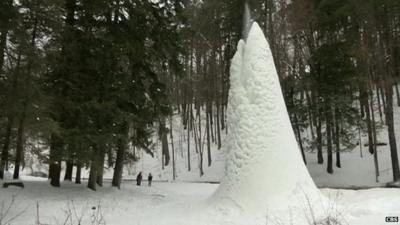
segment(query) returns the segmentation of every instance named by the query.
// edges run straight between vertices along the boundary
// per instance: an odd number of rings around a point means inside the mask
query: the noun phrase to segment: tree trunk
[[[49,177],[51,181],[50,182],[51,186],[56,187],[60,187],[60,183],[61,165],[61,161],[60,161],[63,145],[61,138],[56,135],[57,134],[52,134],[51,137],[50,150]]]
[[[200,150],[199,155],[199,171],[200,177],[204,175],[203,166],[203,150]]]
[[[325,111],[326,115],[326,122],[327,140],[327,171],[329,174],[333,174],[333,168],[332,163],[333,165],[332,146],[332,115],[330,103],[327,99]]]
[[[99,145],[99,156],[98,167],[96,177],[96,182],[101,188],[103,185],[103,177],[104,169],[105,155],[106,153],[104,144],[103,143],[100,147]]]
[[[64,178],[64,180],[72,181],[73,165],[73,163],[71,159],[70,159],[66,161],[66,170]]]
[[[378,106],[378,109],[381,123],[383,123],[383,117],[381,103],[381,98],[380,98],[378,85],[375,85],[376,88],[375,89]]]
[[[25,110],[22,111],[24,111],[23,114],[20,119],[18,127],[17,136],[16,154],[15,161],[13,179],[19,179],[19,175],[21,162],[23,157],[24,142],[24,138],[25,118]]]
[[[160,135],[162,146],[162,154],[164,161],[163,165],[167,166],[169,164],[170,158],[168,143],[168,139],[167,134],[168,134],[168,130],[166,127],[165,118],[161,118],[160,121],[159,135]]]
[[[341,168],[340,148],[340,125],[339,127],[340,119],[340,114],[338,108],[335,107],[335,138],[336,156],[336,167]]]
[[[56,187],[60,187],[60,183],[61,167],[61,161],[56,161],[58,162],[53,162],[49,167],[50,182],[51,186]]]
[[[198,144],[198,140],[197,135],[198,137],[197,133],[197,129],[194,123],[193,124],[193,138],[195,142],[195,150],[197,155],[199,152],[198,148],[199,148]]]
[[[81,163],[77,163],[76,166],[76,170],[75,183],[77,184],[81,184],[81,170],[82,166]]]
[[[313,112],[313,107],[310,95],[308,90],[307,89],[305,94],[306,96],[306,105],[308,106],[307,109],[309,124],[310,129],[311,133],[311,136],[313,140],[315,139],[314,128],[314,126],[317,124],[314,124],[314,120],[312,110]]]
[[[126,141],[124,138],[120,138],[118,141],[117,152],[115,164],[114,169],[113,177],[112,182],[112,186],[120,188],[122,180],[123,168],[125,156],[125,152],[127,147]]]
[[[382,86],[380,89],[381,98],[383,107],[383,112],[386,113],[386,106],[387,104],[385,95],[386,96],[387,96],[385,92],[386,91]],[[384,122],[386,122],[385,120]]]
[[[173,137],[173,133],[172,116],[170,116],[170,136],[171,144],[172,154],[172,158],[173,180],[177,179],[176,178],[176,169],[175,154],[174,141]]]
[[[319,113],[317,124],[317,154],[318,164],[323,164],[324,161],[322,151],[322,116],[321,109],[318,109],[318,115]]]
[[[188,108],[188,123],[186,128],[187,130],[187,155],[188,171],[192,170],[191,169],[191,163],[190,146],[190,131],[192,127],[192,123],[193,117],[192,119],[192,114],[189,115],[190,111]],[[191,103],[189,103],[190,110],[192,108]]]
[[[361,91],[360,89],[360,94],[362,91],[362,98],[363,106],[365,110],[366,116],[367,129],[368,135],[368,149],[370,154],[372,154],[374,153],[373,146],[372,127],[371,122],[371,117],[370,113],[369,104],[368,94],[365,90],[364,87]]]
[[[212,127],[211,122],[211,118],[210,111],[209,113],[210,107],[208,103],[207,103],[206,120],[206,124],[207,146],[207,154],[208,166],[210,167],[212,162],[211,151],[210,134],[210,127]]]
[[[225,128],[225,107],[224,103],[222,103],[221,112],[220,123],[221,121],[221,130],[224,130]]]
[[[11,22],[11,18],[6,18],[2,17],[3,20],[4,18],[4,22],[2,23],[2,27],[0,31],[1,32],[0,41],[0,74],[2,74],[4,70],[3,69],[4,65],[5,53],[7,46],[7,35],[8,37],[10,23],[8,22]],[[7,5],[6,9],[12,10],[13,4],[13,0],[4,0],[5,4],[6,5]]]
[[[360,114],[361,118],[364,118],[365,116],[365,110],[364,112],[365,107],[364,96],[363,98],[364,93],[362,85],[360,83],[359,88],[359,96],[360,110]]]
[[[201,109],[199,104],[197,109],[198,119],[198,124],[199,128],[198,137],[198,142],[199,148],[198,146],[199,162],[199,168],[200,176],[202,176],[204,175],[203,166],[203,157],[204,147],[203,149],[201,134],[202,136],[201,121]]]
[[[301,134],[300,127],[297,115],[294,111],[293,114],[293,122],[292,127],[294,124],[294,129],[297,136],[297,141],[299,145],[301,153],[303,160],[304,163],[307,164],[305,156],[305,154],[303,146]],[[292,87],[289,92],[290,103],[292,108],[295,108],[295,105],[294,88]]]
[[[303,145],[302,140],[300,128],[298,124],[298,119],[296,113],[294,113],[294,117],[295,123],[296,132],[297,136],[300,149],[303,160],[303,161],[306,165],[307,163],[306,159]]]
[[[385,87],[386,101],[386,109],[385,111],[386,121],[388,128],[388,135],[390,146],[391,160],[392,164],[393,180],[396,181],[400,180],[400,173],[398,156],[396,142],[394,126],[393,113],[393,88],[390,81],[388,80],[387,79]]]
[[[214,143],[215,143],[215,139],[213,129],[213,119],[212,104],[210,103],[208,103],[208,115],[209,125],[208,125],[210,132],[209,130],[209,135],[211,138],[211,142]]]
[[[92,160],[91,160],[89,176],[88,183],[87,187],[92,190],[95,191],[97,190],[97,181],[99,173],[101,160],[101,155],[103,146],[99,146],[102,144],[97,144],[93,146],[92,153]]]
[[[396,92],[397,102],[397,106],[399,106],[400,108],[400,96],[399,89],[397,83],[395,85]]]
[[[11,136],[12,126],[14,118],[13,116],[9,116],[7,122],[6,132],[4,140],[4,144],[2,150],[1,160],[0,171],[0,178],[3,179],[4,177],[4,171],[8,171],[8,163],[9,149]]]
[[[373,136],[373,143],[374,143],[373,147],[374,151],[374,159],[375,175],[376,181],[378,184],[379,180],[379,174],[380,176],[378,159],[377,146],[377,136],[375,122],[375,117],[373,107],[373,93],[371,93],[370,107],[371,111],[372,126]]]
[[[3,69],[4,65],[5,51],[7,44],[7,40],[8,30],[6,29],[1,29],[0,42],[0,74],[2,74],[4,70]]]
[[[219,102],[217,102],[217,106],[215,107],[217,107],[216,111],[217,109],[217,113],[216,117],[217,116],[216,120],[217,124],[217,145],[219,150],[221,147],[221,135],[220,120],[220,107]]]
[[[96,159],[93,159],[91,163],[89,175],[88,184],[88,188],[94,191],[96,191],[97,187],[96,185],[97,179],[98,163]]]
[[[363,158],[363,152],[362,143],[361,130],[360,125],[358,129],[359,136],[358,140],[359,138],[360,153],[360,157]]]

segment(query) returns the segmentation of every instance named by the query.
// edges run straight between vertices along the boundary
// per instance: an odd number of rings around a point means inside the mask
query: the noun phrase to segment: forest
[[[203,167],[212,165],[212,145],[220,149],[222,144],[221,135],[230,131],[227,125],[227,109],[230,75],[229,71],[231,59],[236,50],[236,44],[243,36],[244,0],[158,1],[114,0],[1,0],[0,5],[0,134],[1,157],[0,178],[12,168],[13,179],[18,179],[20,172],[25,166],[25,155],[29,153],[48,166],[48,176],[52,186],[59,187],[62,180],[73,180],[81,184],[81,171],[85,168],[91,171],[87,185],[92,191],[103,184],[103,167],[113,168],[112,186],[120,187],[125,163],[138,161],[137,149],[152,155],[161,150],[163,166],[175,166],[175,149],[167,142],[177,136],[172,131],[172,116],[179,116],[183,124],[187,147],[187,169],[198,165],[203,176]],[[341,166],[341,154],[358,146],[362,147],[361,135],[366,135],[368,152],[374,156],[375,174],[379,176],[377,146],[387,144],[390,148],[393,181],[400,181],[400,174],[393,108],[400,107],[400,92],[398,86],[400,71],[400,2],[396,0],[250,0],[251,19],[257,22],[266,35],[270,45],[291,122],[305,163],[305,152],[316,152],[318,163],[325,164],[325,171],[331,174]],[[376,134],[387,128],[389,143],[380,143]],[[195,148],[200,163],[191,161],[190,148]],[[161,143],[161,148],[155,150],[153,136]],[[66,163],[65,177],[61,177],[61,163]],[[310,132],[311,136],[304,136],[304,132]]]

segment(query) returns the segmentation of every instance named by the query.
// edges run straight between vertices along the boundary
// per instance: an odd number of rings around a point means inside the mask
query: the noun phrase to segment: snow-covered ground
[[[67,182],[62,182],[62,188],[51,188],[46,180],[34,179],[30,177],[24,177],[25,189],[13,187],[0,189],[0,205],[5,204],[6,207],[11,200],[11,196],[15,196],[15,201],[6,218],[11,218],[20,212],[24,212],[9,224],[16,225],[37,225],[38,215],[40,224],[71,224],[63,222],[68,218],[70,209],[74,223],[83,215],[83,224],[93,224],[89,221],[98,211],[99,206],[106,225],[137,225],[146,224],[147,220],[157,221],[159,211],[158,208],[167,209],[164,213],[168,213],[168,209],[172,210],[177,206],[184,206],[206,201],[217,188],[218,184],[191,183],[177,182],[155,182],[152,187],[144,186],[137,187],[132,181],[124,182],[120,190],[113,188],[107,183],[96,192],[86,189],[85,184],[79,185]],[[360,190],[356,191],[352,190],[322,189],[322,193],[335,202],[333,203],[343,206],[338,210],[325,209],[327,214],[333,216],[338,212],[340,218],[345,219],[348,225],[384,225],[386,216],[400,216],[400,189],[395,189],[375,188],[377,189]],[[277,219],[270,219],[269,224],[276,224]],[[243,225],[252,225],[245,221],[241,221]],[[305,214],[310,210],[305,209]],[[291,216],[289,211],[287,216]]]

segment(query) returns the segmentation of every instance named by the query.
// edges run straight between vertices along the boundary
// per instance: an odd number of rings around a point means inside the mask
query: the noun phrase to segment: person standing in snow
[[[137,184],[137,186],[140,186],[141,185],[142,177],[142,172],[139,172],[139,173],[136,178]]]
[[[148,178],[148,186],[151,186],[152,180],[153,177],[151,173],[149,173]]]

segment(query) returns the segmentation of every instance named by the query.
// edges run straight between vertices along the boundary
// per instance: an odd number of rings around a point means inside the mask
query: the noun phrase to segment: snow
[[[62,188],[51,188],[46,179],[23,177],[25,188],[23,189],[12,187],[0,189],[0,204],[8,205],[11,200],[11,196],[15,195],[15,201],[9,213],[7,219],[23,211],[10,225],[31,225],[36,224],[37,216],[37,205],[39,205],[39,219],[42,224],[62,224],[67,217],[68,210],[75,208],[77,216],[83,215],[83,224],[90,224],[91,216],[100,207],[106,225],[117,225],[128,224],[132,225],[155,224],[164,224],[173,218],[188,222],[185,224],[211,224],[210,221],[216,221],[220,220],[221,224],[240,224],[245,225],[258,223],[251,223],[251,218],[237,216],[227,217],[210,213],[213,217],[201,216],[201,220],[189,221],[191,215],[186,214],[169,214],[174,210],[179,207],[182,212],[185,207],[194,210],[201,210],[203,206],[195,206],[208,201],[208,197],[218,188],[218,184],[205,184],[176,182],[172,183],[166,182],[154,182],[152,187],[144,186],[137,187],[133,182],[124,182],[120,190],[110,187],[110,182],[96,192],[86,189],[86,183],[79,185],[68,182],[62,182]],[[322,193],[329,198],[336,204],[344,205],[342,211],[327,210],[326,214],[337,214],[344,218],[349,225],[375,225],[384,224],[385,216],[400,216],[400,189],[378,189],[373,189],[356,191],[348,190],[322,189]],[[265,217],[259,224],[267,224],[278,225],[276,217],[268,216],[268,224]],[[168,213],[170,217],[164,218],[160,216]],[[205,211],[197,211],[197,214],[205,214]],[[234,218],[236,222],[230,223]],[[74,222],[77,218],[73,215]],[[296,221],[292,224],[299,225]],[[96,210],[91,209],[96,206]]]
[[[335,199],[335,202],[343,206],[340,212],[345,221],[350,225],[374,225],[385,224],[385,217],[390,216],[400,216],[399,202],[400,196],[399,197],[400,189],[386,188],[387,189],[379,188],[373,188],[375,189],[359,190],[344,190],[322,189],[323,193]]]

